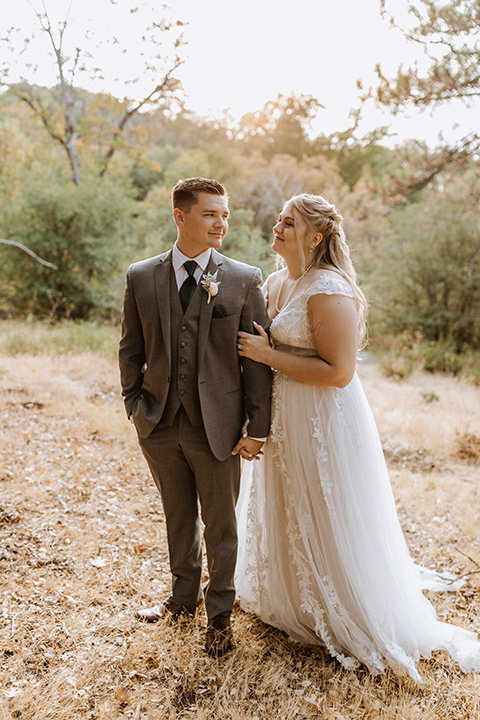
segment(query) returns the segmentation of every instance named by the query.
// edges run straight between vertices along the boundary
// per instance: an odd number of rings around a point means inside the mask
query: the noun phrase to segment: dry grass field
[[[222,720],[306,719],[347,720],[474,720],[480,719],[480,674],[463,675],[443,652],[420,664],[423,686],[390,674],[374,677],[364,670],[346,671],[321,650],[294,645],[286,636],[236,608],[233,620],[238,649],[218,661],[203,654],[205,617],[172,625],[147,625],[134,620],[135,608],[168,595],[169,577],[162,506],[137,447],[134,430],[125,417],[119,394],[117,364],[112,357],[85,351],[78,354],[0,354],[0,557],[1,579],[0,668],[0,720],[117,720],[217,719]],[[440,618],[480,633],[480,526],[479,520],[480,446],[480,388],[446,377],[419,374],[402,383],[382,378],[375,362],[364,362],[358,368],[380,428],[403,529],[415,560],[432,567],[466,575],[465,587],[456,592],[430,595]]]

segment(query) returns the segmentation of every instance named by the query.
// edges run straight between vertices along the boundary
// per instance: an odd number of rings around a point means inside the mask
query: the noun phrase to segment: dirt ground
[[[204,617],[177,626],[141,624],[134,617],[135,608],[168,596],[170,582],[162,507],[122,408],[115,361],[90,353],[79,355],[0,355],[0,565],[1,577],[0,674],[0,719],[72,720],[202,718],[232,719],[301,718],[404,720],[477,720],[480,716],[480,675],[463,675],[443,652],[419,664],[424,686],[388,674],[375,678],[363,669],[347,672],[319,649],[299,648],[284,636],[236,607],[234,617],[238,650],[218,661],[203,654]],[[401,383],[383,379],[374,363],[366,362],[359,370],[380,428],[403,529],[413,557],[424,565],[466,576],[462,590],[430,596],[440,618],[480,633],[480,534],[479,511],[480,456],[476,456],[476,439],[480,438],[480,389],[448,378],[420,375]]]

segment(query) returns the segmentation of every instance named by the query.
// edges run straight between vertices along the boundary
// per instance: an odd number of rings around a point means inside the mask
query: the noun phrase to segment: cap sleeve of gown
[[[354,294],[353,290],[349,282],[343,278],[335,274],[325,274],[316,280],[306,289],[305,293],[308,299],[312,296],[318,294],[338,294],[353,298]]]

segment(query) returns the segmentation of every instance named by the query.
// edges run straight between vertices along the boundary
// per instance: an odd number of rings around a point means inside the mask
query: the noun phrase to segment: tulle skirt
[[[422,592],[422,586],[442,588],[439,576],[416,566],[410,557],[400,526],[377,429],[357,375],[345,389],[314,387],[276,372],[274,381],[272,429],[261,460],[245,464],[238,507],[239,551],[236,574],[237,593],[242,607],[257,614],[263,621],[278,628],[300,643],[322,645],[347,668],[363,663],[373,672],[383,672],[387,667],[420,681],[416,665],[420,657],[430,657],[432,650],[446,649],[464,671],[480,669],[480,644],[474,634],[437,620],[434,609]]]

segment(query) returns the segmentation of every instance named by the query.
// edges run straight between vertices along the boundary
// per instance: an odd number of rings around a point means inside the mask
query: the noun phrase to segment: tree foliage
[[[479,168],[474,166],[462,176],[453,177],[444,187],[431,188],[419,202],[409,203],[391,216],[394,238],[380,249],[377,259],[376,274],[372,282],[376,300],[373,313],[379,333],[397,334],[407,332],[412,339],[416,337],[431,343],[440,343],[458,355],[468,347],[480,349],[480,230],[476,208],[479,200]]]
[[[455,367],[460,353],[479,346],[479,272],[480,238],[477,218],[479,165],[472,150],[466,149],[454,167],[444,148],[433,150],[415,140],[393,150],[383,146],[384,128],[360,138],[356,124],[344,132],[314,137],[307,130],[313,106],[308,99],[281,98],[254,115],[265,128],[246,137],[228,117],[213,121],[198,117],[181,107],[171,116],[159,109],[133,116],[127,135],[118,140],[110,171],[100,178],[101,159],[108,146],[112,121],[121,111],[122,101],[101,93],[92,93],[76,88],[76,144],[82,163],[82,184],[71,183],[62,148],[51,140],[38,116],[11,91],[0,96],[0,200],[0,236],[26,246],[43,259],[59,267],[57,271],[40,265],[16,247],[1,247],[0,300],[10,315],[33,315],[54,319],[104,317],[119,313],[125,269],[129,263],[162,252],[171,246],[177,234],[171,211],[171,186],[181,177],[192,175],[213,176],[225,184],[230,192],[231,223],[222,251],[232,257],[260,266],[266,276],[273,268],[271,249],[272,227],[285,200],[293,194],[309,192],[323,195],[339,208],[361,281],[372,302],[371,334],[375,337],[404,333],[413,342],[420,337],[430,355],[429,365]],[[58,88],[37,88],[46,106],[55,107],[59,101]],[[287,120],[278,131],[278,121],[283,111]],[[435,171],[425,184],[426,172],[433,167]]]
[[[329,158],[335,159],[342,177],[352,190],[356,184],[366,172],[379,183],[381,183],[392,161],[392,152],[382,144],[388,132],[387,128],[381,127],[368,133],[362,137],[358,137],[358,127],[360,119],[360,112],[355,112],[353,125],[343,131],[336,132],[328,136],[322,136],[313,141],[313,153],[325,155]]]
[[[40,265],[15,248],[4,248],[2,252],[2,304],[20,314],[32,314],[39,317],[59,318],[66,317],[87,319],[94,313],[105,315],[117,311],[123,284],[123,270],[127,262],[133,206],[123,182],[112,178],[92,179],[78,187],[63,181],[47,169],[42,171],[41,177],[33,175],[27,180],[15,207],[5,208],[0,216],[2,231],[11,239],[26,246],[42,258],[46,258],[57,266],[56,270]]]
[[[438,0],[418,0],[414,3],[408,3],[408,9],[415,23],[411,29],[401,28],[408,39],[422,45],[429,62],[428,68],[424,74],[415,66],[406,69],[400,67],[395,78],[391,80],[384,75],[379,64],[377,70],[380,82],[376,92],[377,100],[397,112],[407,104],[411,104],[422,107],[428,107],[458,99],[468,102],[480,96],[480,0],[452,0],[445,2]],[[386,13],[387,0],[381,0],[382,11]],[[395,19],[391,16],[391,23],[396,24]]]
[[[279,94],[276,100],[267,102],[261,110],[245,114],[241,119],[236,128],[236,135],[250,151],[259,151],[265,158],[270,158],[277,154],[288,154],[300,160],[309,151],[310,143],[308,137],[308,132],[312,120],[322,106],[314,97],[307,95],[291,95],[286,97]]]
[[[388,12],[389,0],[380,0],[381,13],[389,16],[392,26],[399,28],[408,40],[422,47],[426,60],[426,67],[420,68],[418,62],[409,67],[400,66],[393,79],[385,75],[380,64],[376,66],[378,81],[377,89],[371,89],[361,95],[364,102],[373,96],[378,104],[388,107],[395,114],[411,106],[433,110],[441,104],[461,102],[471,106],[480,96],[480,0],[419,0],[407,3],[408,16],[412,19],[411,25],[407,22],[400,26],[394,16]],[[410,162],[405,163],[405,157],[399,161],[399,167],[407,168],[406,172],[401,170],[398,179],[392,174],[388,187],[391,194],[415,192],[425,187],[439,174],[447,168],[463,169],[469,157],[478,152],[480,145],[480,133],[470,131],[455,143],[447,143],[440,137],[436,147],[425,154],[422,173],[417,166],[409,177]],[[363,90],[362,81],[358,81],[359,88]]]

